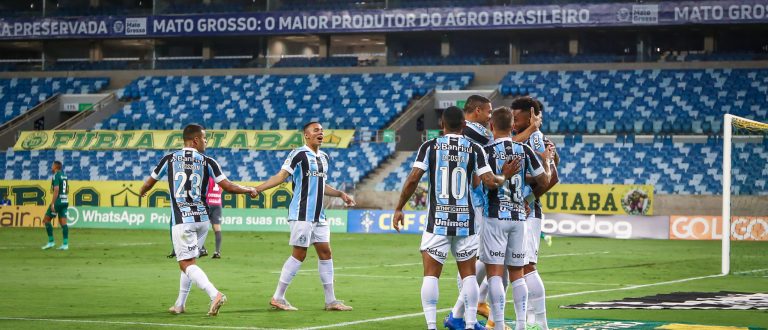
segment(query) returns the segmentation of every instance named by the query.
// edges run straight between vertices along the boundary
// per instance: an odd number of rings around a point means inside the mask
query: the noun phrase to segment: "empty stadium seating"
[[[136,129],[179,129],[190,122],[202,123],[212,129],[295,129],[310,121],[319,121],[327,128],[342,128],[364,130],[379,130],[403,111],[413,96],[426,94],[432,89],[454,90],[466,87],[473,77],[472,73],[403,73],[399,74],[356,74],[233,76],[177,77],[144,77],[134,81],[117,94],[122,99],[139,99],[123,107],[121,111],[96,126],[96,128],[125,130]]]
[[[302,57],[284,58],[277,62],[273,67],[349,67],[358,65],[358,58],[350,56],[338,56],[340,57],[316,58],[306,58]]]
[[[634,62],[635,60],[633,56],[628,56],[604,54],[579,54],[574,56],[568,55],[533,54],[529,55],[521,55],[521,64],[540,64],[563,63],[604,63],[627,62]]]
[[[15,151],[11,149],[4,153],[0,153],[0,164],[6,169],[3,179],[30,180],[46,180],[50,178],[50,161],[56,159],[64,161],[64,169],[70,180],[144,180],[151,170],[167,151],[159,150],[79,151],[61,150]],[[348,149],[323,149],[331,159],[331,170],[329,177],[330,184],[350,186],[357,183],[394,152],[394,144],[375,143],[351,144]],[[234,149],[208,149],[206,153],[217,160],[222,166],[230,179],[234,181],[262,181],[277,173],[290,150],[270,151],[240,150]]]
[[[74,94],[85,94],[98,92],[109,85],[109,78],[38,78],[24,79],[14,78],[12,79],[0,79],[0,121],[0,125],[28,110],[57,93]]]
[[[559,170],[560,182],[579,184],[654,184],[656,194],[694,194],[717,195],[722,193],[722,140],[714,139],[706,143],[673,143],[671,138],[659,138],[655,143],[635,143],[631,141],[618,141],[614,143],[582,143],[580,138],[569,137],[564,144],[558,146],[561,159]],[[761,143],[734,143],[733,150],[732,193],[739,195],[768,195],[768,166],[768,139]],[[381,183],[377,186],[377,190],[399,190],[410,172],[415,154],[405,161]]]
[[[483,64],[484,60],[483,56],[450,56],[446,57],[436,56],[433,57],[427,56],[421,57],[404,57],[397,59],[396,64],[403,66],[421,66],[444,65],[478,65]]]
[[[707,69],[702,70],[549,71],[539,72],[510,72],[501,82],[500,89],[503,95],[523,95],[528,94],[541,99],[545,105],[546,119],[542,129],[546,133],[577,134],[719,134],[722,129],[723,114],[728,113],[752,119],[764,120],[768,114],[768,69]]]

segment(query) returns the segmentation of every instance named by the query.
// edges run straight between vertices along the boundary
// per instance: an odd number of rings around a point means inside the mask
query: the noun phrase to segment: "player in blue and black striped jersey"
[[[324,212],[323,201],[324,196],[339,197],[344,201],[346,206],[355,206],[354,199],[345,193],[335,189],[327,183],[330,159],[327,154],[319,150],[324,138],[323,126],[317,122],[310,122],[303,127],[305,145],[292,151],[284,162],[279,172],[256,188],[260,192],[271,188],[285,181],[290,175],[293,179],[293,196],[289,208],[288,220],[291,232],[289,242],[292,247],[292,254],[286,261],[283,266],[276,290],[270,302],[271,306],[276,309],[291,311],[298,310],[284,298],[287,288],[305,260],[308,247],[313,244],[318,255],[318,267],[325,294],[325,310],[350,311],[351,307],[336,299],[334,289],[333,263],[330,245],[330,228]]]
[[[540,197],[558,183],[557,166],[559,159],[552,142],[537,129],[537,130],[524,141],[535,153],[544,166],[552,172],[551,179],[544,183],[528,180],[524,196],[528,202],[530,211],[527,218],[526,255],[528,262],[524,268],[524,277],[529,289],[529,301],[528,308],[532,311],[534,323],[543,329],[547,328],[544,284],[536,269],[541,232],[542,208]],[[529,97],[522,97],[513,101],[512,106],[514,121],[514,130],[518,132],[529,130],[528,119],[533,116],[541,116],[543,111],[543,104],[537,100]],[[543,155],[552,153],[552,159],[548,161],[543,159]]]
[[[488,127],[491,119],[492,107],[490,99],[479,95],[470,95],[466,101],[464,107],[466,125],[463,131],[463,135],[472,141],[484,147],[493,143],[494,137]],[[478,260],[476,263],[476,273],[478,281],[482,282],[480,285],[480,295],[478,307],[478,313],[489,319],[490,315],[490,310],[486,301],[488,289],[487,281],[485,281],[485,264]],[[450,329],[459,328],[460,321],[463,317],[464,304],[464,300],[459,297],[454,305],[452,312],[445,318],[444,325]],[[472,193],[473,202],[478,214],[482,215],[484,209],[486,204],[485,196],[482,185],[478,185],[473,188]],[[541,118],[533,115],[530,120],[530,127],[512,139],[517,142],[522,142],[537,129],[541,122]],[[483,219],[477,219],[479,229],[482,230]],[[461,280],[459,277],[459,290],[461,290]],[[489,323],[492,328],[493,324],[492,319]]]
[[[206,133],[203,126],[193,124],[185,126],[183,133],[184,148],[164,156],[148,177],[141,189],[140,196],[145,196],[159,180],[166,179],[172,196],[171,200],[172,214],[171,222],[172,241],[181,272],[179,297],[174,305],[168,309],[170,313],[179,314],[185,312],[185,302],[192,282],[209,294],[211,304],[208,315],[216,316],[220,308],[226,301],[226,297],[216,289],[202,269],[196,265],[195,260],[199,255],[199,247],[205,240],[208,229],[208,211],[206,203],[207,188],[209,178],[213,178],[223,190],[232,193],[249,193],[253,197],[257,196],[256,188],[240,186],[229,181],[217,162],[203,154],[207,143]]]
[[[496,189],[485,189],[487,203],[484,215],[485,222],[480,241],[480,260],[486,264],[492,313],[490,320],[495,321],[494,329],[505,329],[504,321],[504,309],[506,302],[506,290],[503,279],[506,269],[513,290],[516,319],[516,329],[526,329],[526,314],[525,309],[528,293],[526,282],[523,278],[523,267],[526,263],[526,224],[527,215],[523,193],[525,186],[526,175],[530,175],[537,183],[544,184],[549,181],[549,170],[545,169],[531,148],[524,144],[514,142],[510,136],[512,129],[512,113],[506,106],[493,111],[492,129],[494,136],[494,143],[484,148],[489,158],[489,165],[495,173],[501,173],[501,166],[511,159],[521,159],[521,170]],[[545,154],[545,161],[552,156]]]
[[[484,152],[481,146],[460,135],[464,127],[464,112],[456,107],[450,107],[443,112],[442,121],[445,135],[425,142],[419,149],[412,170],[405,183],[393,219],[393,226],[398,232],[404,220],[403,208],[415,190],[424,173],[429,174],[429,210],[420,248],[424,267],[424,277],[422,285],[422,304],[428,329],[436,329],[436,308],[438,292],[438,279],[441,273],[443,264],[450,250],[456,260],[462,281],[462,295],[466,301],[466,328],[473,329],[476,322],[476,310],[478,295],[478,286],[475,276],[475,256],[477,252],[477,229],[473,201],[470,195],[473,175],[477,173],[485,186],[495,188],[502,184],[519,169],[519,162],[511,162],[504,165],[503,176],[492,174]]]

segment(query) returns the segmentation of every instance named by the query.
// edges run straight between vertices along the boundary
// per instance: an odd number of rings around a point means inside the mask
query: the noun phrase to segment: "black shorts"
[[[209,206],[208,214],[210,223],[213,224],[220,225],[221,223],[222,206]]]

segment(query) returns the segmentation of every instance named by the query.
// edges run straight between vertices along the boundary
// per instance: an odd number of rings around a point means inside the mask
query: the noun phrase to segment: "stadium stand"
[[[37,78],[23,79],[19,78],[7,79],[0,79],[0,109],[2,109],[0,116],[0,124],[4,123],[32,108],[41,102],[58,93],[71,94],[86,94],[98,92],[109,85],[109,78],[69,78]]]
[[[362,130],[379,130],[402,112],[413,96],[424,95],[433,89],[452,90],[465,88],[474,76],[470,73],[410,73],[390,74],[363,74],[211,76],[199,77],[182,76],[168,77],[144,77],[134,81],[117,94],[121,100],[138,100],[127,105],[120,111],[94,128],[123,130],[138,129],[179,129],[187,122],[200,122],[213,129],[295,129],[312,120],[321,122],[326,128],[344,128]]]
[[[581,136],[567,137],[563,145],[558,146],[561,159],[559,173],[561,182],[580,184],[653,184],[657,194],[685,194],[716,195],[722,192],[722,139],[711,138],[705,143],[673,143],[671,137],[662,137],[651,143],[634,143],[631,139],[627,140],[617,139],[616,143],[581,143]],[[734,158],[733,169],[733,193],[739,195],[768,194],[765,177],[768,177],[768,168],[764,167],[768,159],[768,142],[761,143],[735,143],[733,151]],[[405,161],[382,182],[375,188],[379,190],[394,191],[399,190],[411,170],[415,154]],[[763,178],[753,181],[756,175]]]
[[[358,65],[358,58],[351,56],[337,56],[339,57],[319,58],[310,58],[300,57],[284,58],[277,62],[273,67],[279,68],[280,67],[350,67]]]
[[[37,161],[43,159],[59,159],[63,161],[70,180],[144,180],[155,164],[168,151],[158,150],[78,151],[61,150],[17,151],[10,149],[4,153],[0,153],[0,163],[6,170],[3,179],[44,180],[50,179],[50,163]],[[329,180],[335,184],[348,186],[356,184],[394,152],[395,143],[352,143],[348,149],[324,149],[331,159],[332,167]],[[262,181],[277,173],[290,150],[272,151],[240,150],[234,149],[208,149],[206,153],[218,160],[228,174],[231,180],[240,181]]]
[[[688,70],[578,71],[510,72],[501,82],[500,90],[503,95],[530,95],[542,99],[548,114],[542,129],[545,133],[579,134],[719,134],[722,128],[722,114],[729,113],[751,119],[765,119],[768,111],[764,106],[768,89],[768,69],[708,69],[704,70]]]

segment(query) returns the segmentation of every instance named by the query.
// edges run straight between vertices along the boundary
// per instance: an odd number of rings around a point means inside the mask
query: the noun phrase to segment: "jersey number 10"
[[[460,167],[455,167],[450,175],[450,181],[451,193],[454,199],[459,200],[464,198],[467,188],[467,174],[465,169]],[[438,197],[443,199],[449,198],[448,190],[449,188],[449,182],[448,167],[442,166],[438,168],[441,181],[441,190]]]

